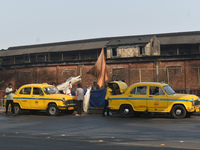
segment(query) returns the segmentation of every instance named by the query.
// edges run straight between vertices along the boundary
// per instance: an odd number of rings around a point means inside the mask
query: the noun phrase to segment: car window
[[[161,87],[151,86],[150,85],[149,94],[150,95],[165,95],[165,94]]]
[[[168,95],[173,94],[175,94],[175,92],[168,84],[167,86],[163,86],[164,89]]]
[[[34,87],[33,90],[33,94],[35,95],[39,95],[43,94],[43,92],[41,88],[38,88]]]
[[[43,89],[46,95],[47,94],[59,94],[59,92],[56,87],[52,87],[54,86],[50,87],[44,87]]]
[[[146,95],[147,91],[147,87],[145,86],[138,86],[140,87],[136,87],[133,89],[132,90],[130,93],[131,94],[142,95]]]
[[[25,87],[27,88],[23,88],[20,92],[19,94],[29,95],[31,92],[31,87]]]

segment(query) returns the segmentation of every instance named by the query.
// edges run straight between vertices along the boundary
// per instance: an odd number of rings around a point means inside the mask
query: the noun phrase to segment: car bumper
[[[67,105],[58,105],[58,108],[62,108],[75,107],[77,105],[75,104],[69,104]]]
[[[188,107],[187,110],[189,112],[199,112],[200,110],[200,105],[195,105],[197,106]]]
[[[194,112],[199,112],[200,110],[200,105],[194,107]]]

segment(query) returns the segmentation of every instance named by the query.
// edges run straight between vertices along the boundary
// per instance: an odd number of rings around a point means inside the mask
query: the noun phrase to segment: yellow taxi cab
[[[74,112],[74,108],[76,105],[74,102],[73,97],[68,95],[60,94],[57,88],[52,85],[48,85],[47,83],[42,83],[44,84],[29,84],[21,86],[13,96],[13,101],[16,115],[21,113],[21,110],[46,110],[47,114],[53,116],[58,115],[59,111],[65,111],[68,113],[72,113]],[[6,101],[6,95],[4,98],[4,101]]]
[[[126,89],[124,85],[124,81],[122,87],[122,82],[119,82],[115,81],[115,84],[118,84],[118,88],[122,91],[117,95],[113,95],[109,97],[109,107],[111,110],[116,110],[120,113],[125,117],[130,117],[133,115],[138,116],[143,113],[153,112],[162,113],[167,113],[171,115],[173,118],[181,119],[179,118],[190,117],[194,112],[198,112],[200,107],[200,101],[199,97],[195,95],[185,94],[181,94],[175,93],[175,92],[168,84],[155,82],[143,82],[134,84],[127,88]],[[115,91],[115,85],[112,86],[114,93]],[[124,88],[120,89],[120,87]]]

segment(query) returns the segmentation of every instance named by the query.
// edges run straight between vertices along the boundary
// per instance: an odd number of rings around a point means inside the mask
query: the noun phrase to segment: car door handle
[[[150,96],[148,97],[152,97],[154,96]]]

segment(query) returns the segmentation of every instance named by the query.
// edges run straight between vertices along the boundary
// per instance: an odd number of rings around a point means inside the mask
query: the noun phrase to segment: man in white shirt
[[[83,91],[82,87],[80,83],[78,83],[78,87],[75,92],[75,96],[77,101],[76,100],[77,106],[77,112],[78,114],[75,115],[78,116],[82,115],[83,110],[83,106],[84,94],[84,89]]]
[[[63,92],[64,93],[67,95],[68,95],[72,96],[71,95],[72,84],[70,80],[68,87],[67,85],[67,88],[64,89]]]
[[[7,96],[6,101],[6,115],[8,112],[8,107],[10,103],[11,105],[11,110],[14,116],[15,113],[13,101],[13,94],[14,90],[12,90],[12,83],[9,83],[7,89],[6,87],[6,91],[5,91]]]

